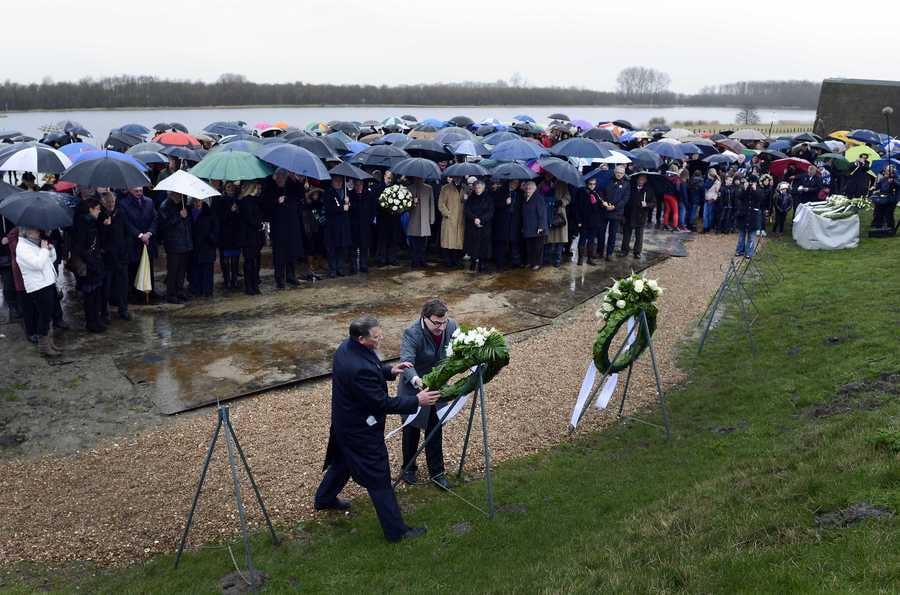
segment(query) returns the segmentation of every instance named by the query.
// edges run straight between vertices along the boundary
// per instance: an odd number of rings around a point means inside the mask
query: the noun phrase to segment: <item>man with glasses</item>
[[[453,334],[458,327],[456,322],[448,317],[448,307],[441,299],[431,299],[422,306],[420,318],[405,330],[401,345],[400,361],[413,363],[401,372],[397,397],[413,396],[425,388],[421,379],[446,357],[446,350]],[[403,469],[407,469],[403,474],[403,480],[409,484],[417,483],[417,468],[414,457],[418,448],[422,429],[427,437],[436,428],[435,434],[425,447],[426,459],[429,476],[434,483],[445,489],[449,487],[445,474],[442,446],[442,433],[435,406],[422,406],[411,423],[404,426],[402,434]]]
[[[425,527],[411,528],[405,524],[391,482],[389,460],[384,438],[386,414],[412,414],[417,408],[433,405],[439,396],[437,391],[422,390],[415,394],[393,398],[389,396],[386,382],[412,366],[410,362],[402,362],[395,365],[383,364],[376,352],[384,335],[378,320],[370,316],[363,316],[353,321],[349,328],[349,336],[339,347],[333,356],[331,425],[325,464],[326,473],[315,495],[314,506],[316,510],[349,510],[350,503],[337,497],[350,478],[368,490],[386,539],[393,542],[417,537],[425,533]]]

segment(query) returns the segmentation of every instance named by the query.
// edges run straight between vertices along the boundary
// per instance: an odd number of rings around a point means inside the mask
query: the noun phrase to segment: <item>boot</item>
[[[595,266],[598,264],[594,258],[598,256],[597,251],[597,244],[592,242],[588,248],[587,263],[590,266]]]
[[[223,288],[230,288],[230,276],[229,265],[230,257],[222,257],[220,261],[220,266],[222,277],[222,282]]]
[[[61,354],[63,349],[55,342],[53,330],[52,329],[48,332],[47,339],[50,347],[54,350]]]
[[[49,336],[39,336],[38,341],[38,345],[39,353],[46,357],[58,357],[62,354],[60,352],[54,349],[49,340]]]
[[[585,243],[578,244],[578,252],[577,265],[580,266],[584,265],[585,253],[589,246]]]

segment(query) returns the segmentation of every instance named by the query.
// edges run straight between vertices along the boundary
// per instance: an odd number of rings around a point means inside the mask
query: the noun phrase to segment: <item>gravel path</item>
[[[21,560],[52,562],[83,560],[108,566],[129,563],[175,549],[216,417],[212,410],[206,415],[183,418],[165,428],[107,442],[104,446],[65,457],[0,462],[0,565]],[[511,344],[511,364],[488,386],[488,409],[492,452],[496,462],[528,454],[565,440],[568,419],[588,362],[597,326],[597,297],[559,318],[552,326]],[[232,420],[276,525],[285,526],[313,517],[312,495],[319,481],[327,438],[331,383],[325,381],[231,404]],[[666,290],[660,299],[659,327],[653,339],[665,386],[677,384],[685,375],[674,366],[677,345],[691,330],[721,278],[720,268],[733,251],[734,236],[702,236],[689,243],[687,258],[672,258],[646,272]],[[191,543],[196,544],[232,537],[238,529],[224,448],[220,443],[210,469],[191,533]],[[654,401],[655,391],[648,357],[636,363],[626,411]],[[450,469],[459,456],[466,422],[462,413],[445,431],[445,456]],[[613,415],[590,410],[578,432],[596,430],[614,422]],[[476,473],[483,462],[479,439],[473,440],[466,468]],[[395,472],[400,462],[400,435],[389,443]],[[257,528],[263,520],[247,499],[250,523]],[[357,496],[363,491],[350,484],[349,495]],[[392,418],[389,429],[399,423]]]

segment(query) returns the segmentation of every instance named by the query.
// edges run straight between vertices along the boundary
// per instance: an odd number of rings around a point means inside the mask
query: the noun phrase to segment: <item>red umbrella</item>
[[[784,175],[787,168],[792,165],[795,166],[798,173],[805,173],[808,167],[812,164],[806,160],[798,158],[786,158],[772,161],[769,168],[769,173],[776,178],[781,179]]]
[[[173,146],[181,146],[200,147],[201,143],[192,135],[178,131],[171,131],[167,132],[164,132],[153,138],[153,142],[157,142],[164,145]]]
[[[72,189],[76,187],[76,184],[69,182],[61,181],[56,183],[53,187],[54,191],[62,193],[63,192],[67,192]]]

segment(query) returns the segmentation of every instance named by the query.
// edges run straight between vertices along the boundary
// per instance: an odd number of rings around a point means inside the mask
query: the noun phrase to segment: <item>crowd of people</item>
[[[129,304],[162,300],[174,304],[213,297],[217,262],[223,293],[261,294],[260,271],[264,247],[270,246],[276,291],[297,286],[304,280],[368,273],[370,267],[398,266],[402,260],[414,269],[438,262],[449,268],[464,267],[475,274],[491,269],[560,267],[566,258],[578,266],[594,266],[617,257],[641,258],[645,227],[676,232],[737,233],[736,256],[752,257],[756,234],[784,234],[786,220],[797,206],[837,192],[855,198],[873,193],[898,197],[895,167],[888,165],[879,177],[872,174],[865,152],[847,170],[839,171],[810,152],[805,172],[792,165],[776,175],[769,171],[772,160],[761,154],[743,160],[710,162],[697,153],[659,160],[658,168],[638,167],[638,163],[579,162],[583,184],[567,183],[539,166],[521,180],[500,180],[489,176],[449,176],[438,181],[394,174],[389,167],[363,167],[367,175],[356,178],[334,175],[324,182],[277,168],[271,176],[253,181],[208,180],[221,194],[206,201],[152,188],[191,162],[171,155],[166,165],[150,166],[148,186],[119,190],[89,187],[61,188],[54,176],[45,176],[40,187],[33,173],[22,174],[19,186],[27,190],[63,190],[75,214],[72,227],[64,230],[19,229],[3,219],[3,252],[0,259],[4,297],[12,319],[21,319],[27,337],[48,357],[60,354],[49,328],[64,329],[57,278],[61,262],[75,278],[89,332],[104,333],[111,320],[112,307],[119,319],[130,320]],[[412,209],[401,214],[379,207],[381,193],[398,184],[412,195]],[[547,148],[572,137],[576,131],[561,125],[529,136]],[[134,281],[145,247],[148,252],[153,290],[147,295],[136,290]],[[154,271],[161,251],[165,258],[165,292],[157,289]],[[642,148],[655,139],[650,134],[621,145],[622,150]],[[442,173],[457,160],[449,156],[435,161]],[[875,214],[893,226],[893,206]]]

